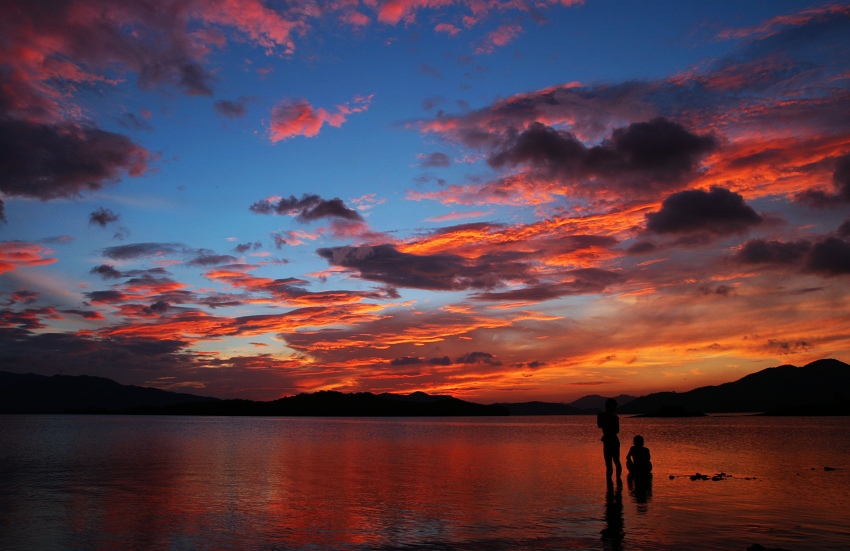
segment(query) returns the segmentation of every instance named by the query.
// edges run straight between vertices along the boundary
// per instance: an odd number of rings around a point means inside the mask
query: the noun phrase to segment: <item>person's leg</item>
[[[612,451],[613,458],[611,459],[616,467],[616,473],[618,478],[621,478],[622,472],[622,466],[620,460],[620,447],[618,442]]]
[[[606,474],[609,479],[611,478],[614,470],[613,465],[613,455],[610,450],[608,445],[604,445],[603,450],[604,458],[606,466]]]

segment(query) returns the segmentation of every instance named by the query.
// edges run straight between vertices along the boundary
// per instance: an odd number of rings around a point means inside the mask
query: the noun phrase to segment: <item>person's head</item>
[[[633,437],[633,442],[635,446],[642,447],[644,446],[644,439],[641,435],[637,435]]]
[[[608,398],[605,403],[605,411],[608,412],[614,412],[616,409],[618,404],[614,398]]]

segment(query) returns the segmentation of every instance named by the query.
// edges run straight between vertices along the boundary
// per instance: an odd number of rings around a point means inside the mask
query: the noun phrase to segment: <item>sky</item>
[[[724,383],[771,366],[850,356],[850,3],[790,1],[624,2],[601,0],[335,0],[316,2],[261,0],[0,0],[0,214],[0,371],[109,377],[119,382],[224,398],[267,400],[318,390],[449,394],[476,402],[571,401],[588,394],[641,394]]]

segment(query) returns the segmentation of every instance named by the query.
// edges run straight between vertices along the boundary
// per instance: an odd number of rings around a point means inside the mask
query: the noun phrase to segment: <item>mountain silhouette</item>
[[[483,405],[465,401],[450,396],[430,395],[420,392],[407,395],[362,393],[350,394],[332,391],[322,391],[310,394],[306,393],[267,402],[237,399],[224,400],[145,387],[122,385],[110,379],[90,376],[41,375],[0,372],[0,413],[123,413],[146,414],[262,416],[457,416],[508,415],[508,409],[493,405]]]
[[[746,412],[763,412],[776,413],[795,411],[800,415],[817,414],[845,414],[850,396],[850,365],[835,359],[821,359],[801,367],[786,365],[764,369],[735,381],[715,386],[705,386],[686,392],[659,392],[637,398],[618,409],[618,413],[631,414],[644,414],[657,412],[665,408],[679,408],[694,412],[719,413]]]
[[[110,379],[83,375],[77,376],[59,375],[49,376],[0,372],[0,413],[48,413],[120,411],[138,407],[161,407],[184,403],[215,402],[216,398],[198,396],[190,394],[170,392],[159,389],[145,387],[122,385]]]
[[[508,415],[507,409],[494,405],[484,405],[465,401],[449,396],[432,396],[421,392],[411,396],[364,393],[344,393],[333,391],[320,391],[315,393],[306,393],[265,402],[245,400],[221,400],[214,402],[194,402],[154,408],[138,408],[131,413],[143,413],[191,415],[276,416],[334,416],[357,417],[392,416],[475,416]]]
[[[594,412],[603,411],[605,402],[609,397],[594,394],[585,396],[569,404],[573,407],[586,410],[595,410]],[[636,398],[635,396],[621,394],[613,397],[617,402],[619,408]]]

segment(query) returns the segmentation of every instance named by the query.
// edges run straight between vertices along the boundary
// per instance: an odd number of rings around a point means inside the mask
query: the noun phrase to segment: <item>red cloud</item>
[[[298,136],[315,137],[325,123],[338,128],[347,120],[347,116],[353,113],[358,113],[367,110],[373,96],[358,96],[351,102],[337,106],[335,113],[322,108],[315,109],[310,103],[303,99],[285,99],[273,108],[269,134],[271,141],[276,142]]]
[[[476,47],[475,52],[479,54],[489,54],[494,52],[497,47],[504,47],[520,35],[523,30],[521,26],[513,24],[511,25],[502,25],[495,30],[487,34],[482,43]]]
[[[20,266],[38,266],[52,264],[58,261],[56,258],[47,258],[44,256],[53,252],[37,244],[18,241],[7,241],[5,242],[0,242],[0,274],[11,271]]]

